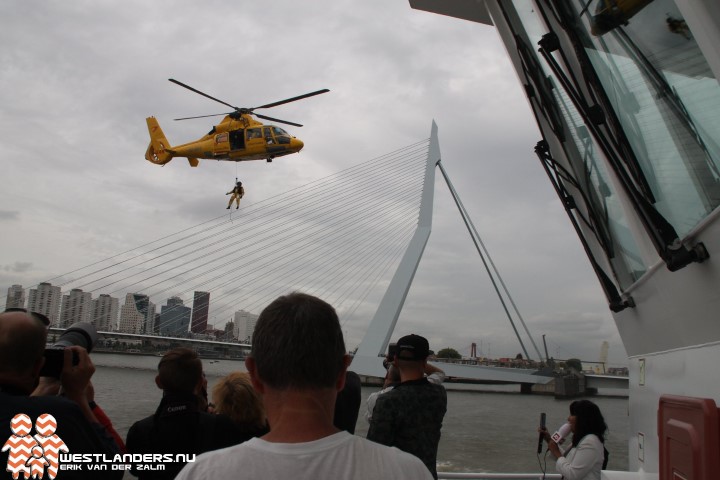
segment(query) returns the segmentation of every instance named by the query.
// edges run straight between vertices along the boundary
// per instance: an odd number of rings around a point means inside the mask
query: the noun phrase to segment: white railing
[[[441,480],[446,479],[489,480],[548,480],[552,479],[557,480],[561,479],[561,475],[556,473],[549,473],[545,474],[539,473],[468,473],[446,472],[438,472],[438,478]],[[611,471],[602,471],[602,480],[658,480],[659,476],[658,473],[632,472]]]
[[[484,480],[540,480],[561,479],[561,475],[554,473],[543,474],[541,473],[468,473],[446,472],[438,472],[438,479],[461,479]]]

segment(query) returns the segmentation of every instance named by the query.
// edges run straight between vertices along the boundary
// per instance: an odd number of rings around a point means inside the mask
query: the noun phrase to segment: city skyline
[[[48,281],[26,288],[19,284],[14,284],[8,289],[4,308],[24,308],[41,313],[51,319],[51,328],[67,328],[76,322],[87,322],[93,324],[100,331],[141,334],[160,334],[154,320],[162,315],[155,312],[158,304],[151,301],[150,297],[141,292],[130,292],[125,294],[123,305],[119,304],[121,298],[102,293],[93,298],[91,293],[78,288],[72,288],[65,294],[59,286],[53,285]],[[256,319],[257,315],[240,309],[233,313],[229,321],[218,320],[214,323],[206,323],[206,328],[201,332],[192,332],[190,320],[196,309],[185,306],[188,310],[186,328],[181,334],[192,334],[203,336],[210,332],[225,332],[228,323],[233,323],[240,313],[245,317],[250,316]],[[202,303],[202,298],[209,298],[209,292],[194,292],[193,300],[200,298],[199,311],[200,318],[205,314],[207,320],[207,313],[211,302]],[[184,301],[176,295],[172,295],[164,300],[166,304],[160,307],[184,306]],[[177,318],[170,316],[168,321],[174,322]],[[104,326],[113,326],[107,331]]]
[[[215,340],[249,344],[259,315],[239,308],[221,328],[218,322],[209,324],[204,333],[191,331],[191,319],[194,315],[194,309],[184,306],[184,301],[176,295],[172,295],[166,299],[166,304],[160,306],[167,311],[166,322],[173,323],[185,320],[183,329],[179,331],[173,327],[157,329],[158,325],[148,321],[151,315],[154,321],[162,317],[162,313],[155,313],[156,306],[147,295],[140,292],[126,294],[124,304],[118,309],[118,298],[102,293],[92,299],[90,292],[84,292],[80,289],[75,288],[70,290],[77,297],[89,299],[90,311],[95,314],[86,320],[94,325],[99,331],[166,337],[208,339],[213,336]],[[478,350],[476,344],[472,344],[469,357],[484,358],[502,358],[502,355],[493,357],[489,342],[483,346],[482,339]],[[17,299],[25,296],[19,291],[36,290],[32,288],[26,289],[18,284],[13,284],[8,290],[5,308],[11,308],[9,299],[13,298],[13,305],[17,305]],[[45,293],[43,298],[47,297],[49,291],[62,293],[59,287],[53,286],[48,282],[43,282],[34,287],[42,287]],[[608,363],[607,357],[609,345],[607,341],[603,341],[600,347],[600,363]],[[98,327],[98,322],[109,322],[114,314],[116,327],[108,331]],[[67,301],[68,308],[75,311],[84,311],[80,304]],[[193,302],[199,297],[210,296],[210,292],[197,292],[193,292]],[[122,327],[123,307],[127,310],[126,327]],[[62,311],[65,302],[61,302],[57,318],[65,318]],[[174,307],[183,307],[179,314],[172,314]],[[209,303],[204,305],[201,301],[200,308],[209,310]],[[51,318],[48,312],[28,309],[30,311],[37,311]],[[561,358],[559,351],[550,357]],[[154,332],[146,331],[149,323]],[[153,313],[148,315],[139,310],[146,310]],[[50,324],[55,327],[68,328],[71,324],[62,327]],[[349,351],[354,348],[347,344]],[[228,332],[233,334],[228,338]],[[26,305],[19,305],[21,309]],[[67,294],[63,298],[71,296]]]

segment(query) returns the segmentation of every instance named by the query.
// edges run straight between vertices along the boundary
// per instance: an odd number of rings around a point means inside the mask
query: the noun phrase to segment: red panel
[[[659,399],[658,428],[660,452],[660,480],[716,480],[720,472],[720,436],[718,418],[718,409],[714,400],[679,396],[664,395]]]

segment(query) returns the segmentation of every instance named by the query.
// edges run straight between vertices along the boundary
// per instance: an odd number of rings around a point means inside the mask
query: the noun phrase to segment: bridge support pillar
[[[532,390],[533,384],[527,383],[521,383],[520,386],[521,386],[520,390],[521,394],[532,394]]]

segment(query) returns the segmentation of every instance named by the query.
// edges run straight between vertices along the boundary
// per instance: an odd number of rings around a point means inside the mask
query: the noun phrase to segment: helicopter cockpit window
[[[286,131],[281,128],[274,126],[273,125],[272,129],[275,136],[276,140],[279,144],[289,144],[290,142],[290,136]]]
[[[274,142],[273,136],[270,127],[264,127],[263,130],[264,137],[267,144],[273,144]]]
[[[261,128],[252,128],[246,130],[247,134],[247,139],[249,140],[253,139],[262,138]]]

